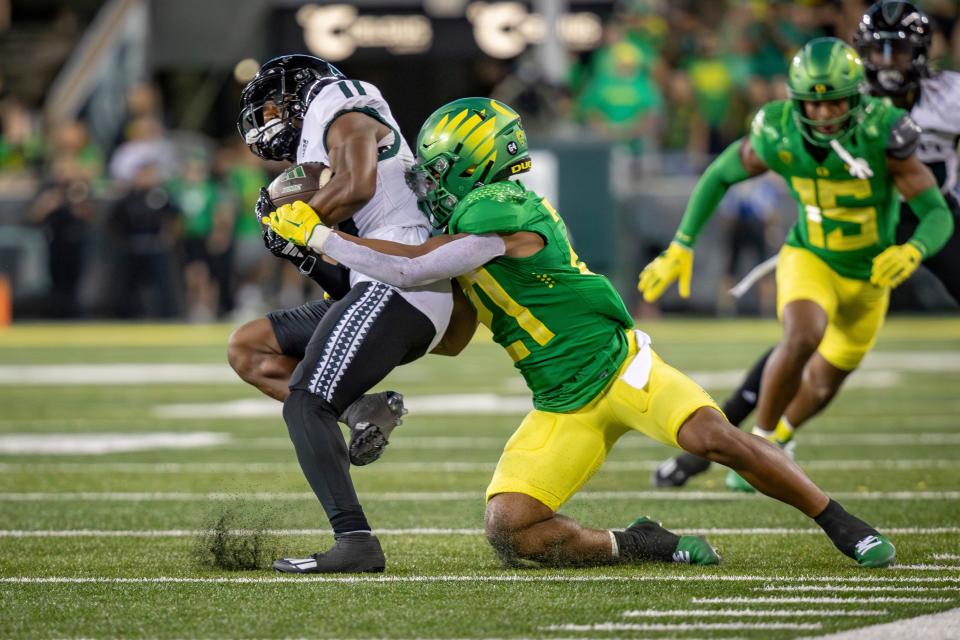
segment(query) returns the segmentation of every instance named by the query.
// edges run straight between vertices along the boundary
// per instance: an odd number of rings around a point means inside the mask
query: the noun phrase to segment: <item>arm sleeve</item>
[[[323,252],[343,265],[387,284],[401,288],[408,288],[448,279],[471,271],[497,257],[504,255],[506,248],[502,238],[495,235],[478,236],[472,235],[456,239],[424,255],[412,258],[384,254],[359,244],[347,240],[336,234],[332,234],[324,243]]]
[[[895,122],[891,128],[886,145],[886,151],[887,155],[897,160],[904,160],[914,153],[917,149],[919,145],[921,130],[908,114],[904,114]]]
[[[305,259],[305,263],[301,263],[300,270],[321,287],[332,299],[337,300],[343,298],[350,289],[350,270],[341,265],[333,265],[323,261],[320,257],[311,252]],[[310,269],[305,271],[306,267]]]
[[[940,250],[951,236],[954,230],[953,218],[944,198],[936,186],[931,186],[915,196],[907,202],[919,221],[917,228],[909,242],[919,249],[924,258],[930,257]]]
[[[730,187],[734,184],[750,177],[739,156],[740,139],[725,149],[709,166],[694,188],[679,227],[673,240],[689,248],[693,247],[699,234]]]

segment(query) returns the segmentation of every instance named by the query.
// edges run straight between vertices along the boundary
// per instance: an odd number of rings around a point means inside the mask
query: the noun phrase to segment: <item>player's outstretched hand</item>
[[[873,259],[870,282],[876,286],[894,288],[911,276],[918,268],[922,260],[922,255],[918,248],[909,242],[901,245],[890,246]]]
[[[265,221],[275,233],[301,247],[308,246],[312,235],[316,229],[326,230],[319,217],[313,209],[306,203],[302,201],[297,201],[282,206],[273,211]]]
[[[682,298],[689,298],[693,263],[693,250],[676,242],[672,242],[668,249],[646,266],[640,274],[638,288],[647,302],[652,302],[658,299],[674,281],[678,280],[679,293]]]

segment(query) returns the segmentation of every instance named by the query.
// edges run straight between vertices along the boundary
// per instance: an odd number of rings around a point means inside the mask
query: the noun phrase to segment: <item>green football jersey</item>
[[[479,320],[491,330],[495,341],[507,350],[532,392],[535,407],[544,411],[561,412],[574,410],[587,404],[603,389],[622,363],[628,350],[625,330],[633,326],[633,321],[619,296],[606,277],[590,272],[569,244],[565,224],[550,203],[519,183],[504,181],[481,187],[469,193],[454,210],[448,225],[449,233],[489,234],[526,231],[536,233],[544,239],[545,247],[534,255],[523,258],[500,257],[457,279],[477,312]]]
[[[895,242],[895,230],[899,217],[898,196],[887,168],[887,143],[892,127],[906,112],[895,107],[886,99],[865,97],[864,115],[854,134],[842,143],[852,157],[865,160],[874,174],[870,179],[857,179],[850,174],[846,164],[833,149],[824,148],[820,159],[814,157],[793,116],[791,101],[775,101],[764,106],[754,118],[750,136],[751,146],[771,170],[783,176],[799,207],[798,218],[787,236],[786,244],[810,250],[844,277],[869,281],[873,257]]]

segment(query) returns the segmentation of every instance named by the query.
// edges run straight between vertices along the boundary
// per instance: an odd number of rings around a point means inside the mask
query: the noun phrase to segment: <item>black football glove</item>
[[[276,208],[269,194],[267,187],[261,187],[257,201],[255,205],[255,213],[258,220],[262,225],[264,218],[269,216],[270,213],[276,209]]]
[[[264,225],[262,228],[262,235],[265,247],[276,257],[285,259],[293,263],[299,268],[301,264],[307,256],[304,250],[276,233],[271,227]],[[312,254],[308,249],[308,253]]]

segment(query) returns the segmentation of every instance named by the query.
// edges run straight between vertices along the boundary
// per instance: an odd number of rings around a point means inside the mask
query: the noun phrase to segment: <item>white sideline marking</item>
[[[119,473],[257,473],[271,474],[287,472],[300,474],[300,467],[295,463],[221,462],[107,462],[92,460],[87,462],[53,463],[0,463],[0,472]],[[943,459],[873,460],[820,459],[808,461],[797,461],[806,469],[849,470],[884,469],[895,470],[918,469],[951,469],[960,468],[960,460]],[[496,466],[493,462],[448,461],[444,462],[398,462],[381,461],[364,468],[364,473],[377,472],[403,472],[426,471],[453,473],[491,472]],[[661,461],[655,460],[606,462],[601,469],[608,471],[649,471],[658,467]]]
[[[904,570],[927,571],[960,571],[960,566],[954,565],[914,564],[900,564],[889,567],[893,569]]]
[[[96,529],[28,530],[0,529],[0,538],[91,537],[191,537],[208,532],[201,529],[171,529],[167,530],[155,529],[131,530]],[[715,528],[683,529],[676,529],[677,534],[710,536],[719,535],[822,535],[820,528]],[[378,535],[481,535],[485,532],[479,528],[395,528],[375,530]],[[889,535],[936,535],[960,533],[960,527],[908,528],[880,528]],[[271,529],[263,531],[269,535],[284,536],[327,535],[333,534],[331,529],[311,528],[307,529]],[[955,578],[946,577],[942,578],[915,578],[924,581],[960,581],[960,577]],[[231,531],[238,534],[250,533],[243,528]],[[903,577],[889,580],[899,582],[913,579]]]
[[[216,446],[224,444],[232,438],[228,433],[212,432],[150,432],[146,433],[87,433],[5,434],[0,436],[0,454],[73,454],[96,455],[109,453],[153,450],[162,449],[187,449]]]
[[[218,577],[112,577],[34,576],[0,577],[0,583],[53,584],[115,583],[120,584],[153,583],[200,583],[223,584],[227,583],[248,584],[295,582],[344,582],[348,583],[367,582],[577,582],[656,582],[669,581],[692,582],[752,582],[776,579],[801,582],[846,582],[927,581],[933,578],[903,578],[876,576],[840,577],[812,576],[787,577],[752,575],[719,575],[710,573],[650,576],[652,575],[565,575],[549,574],[463,575],[405,576],[385,575],[364,577],[356,576],[333,576],[311,575],[298,576]],[[946,578],[937,580],[952,580]]]
[[[925,432],[910,434],[870,433],[846,434],[813,432],[801,435],[800,443],[821,446],[914,446],[960,445],[960,433],[937,433]],[[453,449],[470,450],[489,448],[501,450],[506,441],[506,437],[448,436],[413,436],[409,437],[399,437],[391,441],[391,448],[409,450],[449,450]],[[227,449],[248,451],[255,448],[289,450],[291,446],[289,439],[284,437],[266,437],[262,438],[235,439]],[[629,433],[615,445],[620,449],[664,449],[664,445],[642,436]],[[960,417],[955,422],[960,422]]]
[[[459,394],[440,394],[417,396],[405,396],[404,403],[412,415],[521,415],[530,411],[533,407],[530,395],[505,395],[493,393],[463,393]],[[154,415],[162,418],[185,419],[227,419],[231,418],[276,417],[281,414],[282,405],[276,401],[266,398],[233,400],[211,403],[179,403],[153,406]],[[856,372],[850,379],[848,387],[889,388],[899,386],[901,375],[891,371]],[[739,370],[713,372],[691,372],[690,376],[701,386],[709,388],[737,388],[744,374]]]
[[[960,607],[943,612],[932,614],[849,630],[822,636],[818,636],[818,640],[901,640],[905,638],[922,638],[926,640],[956,640],[960,626]]]
[[[702,623],[698,622],[669,624],[665,623],[629,623],[607,622],[590,624],[558,624],[538,627],[542,630],[553,631],[685,631],[708,630],[814,630],[822,628],[822,623],[742,622],[718,623]]]
[[[255,501],[296,501],[317,499],[312,492],[240,492],[234,493],[212,492],[207,493],[193,492],[2,492],[0,496],[0,502],[58,501],[225,501],[241,499]],[[573,496],[573,500],[624,500],[629,499],[657,501],[739,501],[760,499],[759,495],[721,491],[689,491],[679,492],[657,491],[585,491]],[[960,491],[896,491],[892,492],[837,492],[830,495],[841,500],[935,501],[960,499]],[[413,502],[483,500],[481,491],[425,492],[370,492],[363,495],[364,501],[406,501]]]
[[[827,584],[825,585],[767,585],[754,589],[758,591],[770,592],[779,591],[789,592],[818,591],[865,592],[909,592],[932,591],[960,591],[960,586],[931,586],[927,587],[911,586],[874,586],[852,585],[837,585]]]
[[[493,393],[466,393],[462,394],[442,394],[404,397],[404,405],[414,415],[523,415],[533,408],[531,397],[527,395],[501,395]],[[221,419],[245,417],[277,417],[281,415],[282,406],[279,402],[265,398],[226,401],[214,403],[185,403],[158,405],[152,408],[155,416],[163,418],[188,419]]]
[[[829,604],[860,604],[883,603],[938,603],[953,602],[955,598],[914,597],[892,596],[842,597],[798,597],[760,596],[756,597],[744,596],[737,597],[694,597],[690,601],[697,604],[786,604],[790,603]]]
[[[622,613],[624,617],[699,617],[802,617],[806,616],[827,617],[863,617],[889,614],[887,610],[797,609],[701,609],[679,610],[665,610],[649,609],[647,610],[632,610]],[[810,586],[814,589],[827,588],[819,586]]]

